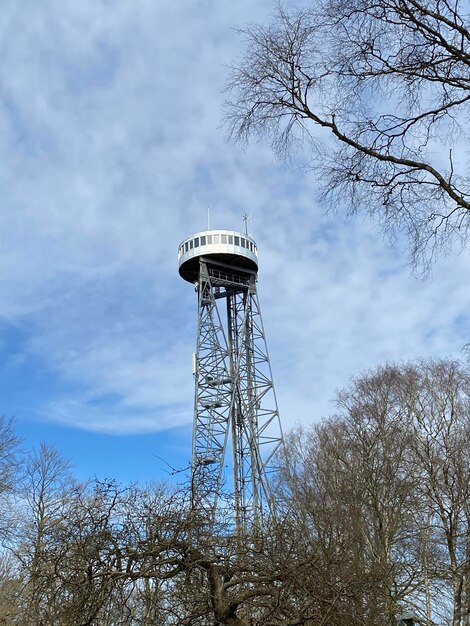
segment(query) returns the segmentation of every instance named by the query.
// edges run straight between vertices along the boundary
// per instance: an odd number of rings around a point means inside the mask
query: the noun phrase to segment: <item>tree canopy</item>
[[[337,395],[337,412],[319,424],[291,431],[278,461],[278,481],[273,485],[278,513],[238,536],[220,513],[216,525],[190,507],[190,492],[186,487],[120,485],[113,481],[79,483],[73,479],[69,466],[57,450],[45,445],[22,461],[23,471],[8,485],[12,496],[9,507],[0,509],[3,526],[16,508],[16,518],[11,532],[3,536],[3,550],[0,554],[0,624],[7,626],[154,626],[396,626],[400,616],[413,613],[421,626],[468,626],[470,618],[470,451],[470,373],[458,362],[443,360],[384,366],[359,376]],[[10,426],[0,433],[0,453],[19,461],[23,454],[14,444]]]

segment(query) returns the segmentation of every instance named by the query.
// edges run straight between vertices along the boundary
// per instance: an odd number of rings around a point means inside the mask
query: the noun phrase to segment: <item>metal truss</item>
[[[271,505],[269,474],[273,472],[272,460],[282,441],[282,433],[256,287],[256,274],[201,258],[198,287],[198,330],[195,366],[195,399],[191,480],[192,507],[215,521],[218,510],[227,511],[222,501],[231,502],[229,513],[238,532],[259,521],[260,517]]]

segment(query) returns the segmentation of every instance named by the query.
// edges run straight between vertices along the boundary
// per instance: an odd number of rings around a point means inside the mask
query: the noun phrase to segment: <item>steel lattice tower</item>
[[[191,490],[192,506],[208,515],[210,520],[215,520],[217,512],[228,508],[237,530],[242,531],[257,521],[272,504],[268,477],[273,472],[272,459],[282,442],[282,433],[257,292],[258,257],[256,244],[249,235],[225,230],[210,230],[198,233],[183,241],[178,250],[180,276],[195,285],[198,296],[198,320],[197,345],[194,361],[195,392],[191,476]]]

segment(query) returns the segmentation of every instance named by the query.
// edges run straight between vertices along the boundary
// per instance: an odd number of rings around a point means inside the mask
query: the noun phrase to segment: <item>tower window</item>
[[[207,238],[207,242],[210,246],[212,243],[212,235],[208,235]]]
[[[185,242],[184,247],[185,245],[185,252],[189,251],[188,250],[188,242]]]
[[[230,235],[229,234],[228,239],[229,244],[233,244],[233,237],[234,236]]]
[[[213,243],[215,244],[219,244],[219,235],[213,235]]]
[[[239,246],[240,244],[240,238],[237,236],[235,236],[234,239],[235,241],[235,245]]]
[[[201,246],[207,245],[206,244],[206,236],[201,236],[200,241],[201,242]]]
[[[221,243],[223,244],[227,244],[227,235],[221,235]]]
[[[193,249],[193,240],[190,240],[189,245],[190,249]]]
[[[195,237],[194,243],[194,247],[199,247],[199,237],[197,237],[196,239]]]

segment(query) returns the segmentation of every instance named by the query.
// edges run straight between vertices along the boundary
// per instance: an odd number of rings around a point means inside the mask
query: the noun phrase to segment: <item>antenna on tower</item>
[[[249,220],[251,225],[251,212],[249,215],[245,212],[243,216],[243,220],[245,224],[245,233],[247,236],[251,236],[251,233],[248,231],[250,230],[248,226]]]
[[[210,230],[210,206],[208,206],[207,209],[207,230]]]

